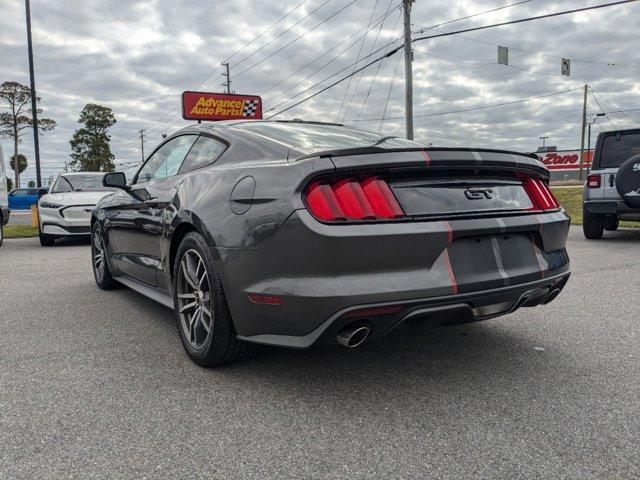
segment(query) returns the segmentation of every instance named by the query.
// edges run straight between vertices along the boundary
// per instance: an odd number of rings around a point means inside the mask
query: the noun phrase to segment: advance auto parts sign
[[[184,119],[193,120],[224,120],[247,119],[262,119],[262,102],[259,96],[232,94],[228,94],[197,92],[185,91],[182,95],[182,115]]]

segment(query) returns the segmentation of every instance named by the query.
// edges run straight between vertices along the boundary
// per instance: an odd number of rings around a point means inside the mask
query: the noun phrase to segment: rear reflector
[[[587,184],[588,188],[600,188],[601,184],[601,175],[597,174],[591,174],[593,175],[588,175],[587,180]]]
[[[278,305],[282,304],[283,300],[281,296],[273,295],[269,295],[250,293],[248,296],[251,303],[257,304]]]
[[[361,180],[352,178],[314,182],[309,186],[306,192],[306,201],[309,211],[318,219],[324,221],[359,220],[377,220],[392,219],[402,217],[404,213],[391,189],[385,181],[377,177],[369,177]]]
[[[526,178],[523,182],[524,187],[533,204],[535,209],[544,210],[553,210],[559,208],[559,203],[545,182],[536,178]]]

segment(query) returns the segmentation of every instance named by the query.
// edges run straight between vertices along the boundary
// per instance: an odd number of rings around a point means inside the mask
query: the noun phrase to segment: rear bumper
[[[366,325],[372,330],[368,340],[377,340],[404,322],[411,320],[419,320],[433,326],[451,325],[475,322],[511,313],[522,307],[532,307],[552,301],[563,289],[570,276],[568,272],[554,277],[509,287],[504,287],[477,292],[401,302],[360,305],[344,309],[338,312],[308,334],[300,336],[269,334],[261,334],[250,336],[238,336],[239,339],[256,343],[294,348],[307,348],[315,344],[329,344],[334,342],[339,330],[350,325]],[[376,309],[380,311],[391,306],[401,308],[397,313],[376,315]],[[495,309],[482,309],[496,306]]]
[[[541,294],[565,283],[569,273],[569,261],[565,248],[570,218],[562,211],[536,215],[532,214],[458,220],[349,225],[328,225],[317,222],[306,210],[297,210],[272,237],[264,240],[259,248],[219,248],[220,259],[219,268],[238,335],[244,340],[303,348],[319,341],[331,341],[330,327],[338,326],[343,313],[373,305],[409,305],[419,309],[454,305],[464,310],[510,301],[514,304],[532,289]],[[254,304],[247,299],[250,293],[279,296],[283,300],[277,305]],[[404,308],[393,321],[402,321],[408,311]],[[390,328],[378,327],[373,334],[373,339]],[[501,300],[495,295],[508,295]]]
[[[9,208],[5,207],[0,207],[0,225],[4,226],[5,225],[7,224],[9,220],[10,212]]]
[[[585,211],[593,215],[640,215],[640,209],[635,209],[631,208],[622,201],[610,200],[611,201],[603,200],[599,201],[595,200],[587,200],[583,204]]]

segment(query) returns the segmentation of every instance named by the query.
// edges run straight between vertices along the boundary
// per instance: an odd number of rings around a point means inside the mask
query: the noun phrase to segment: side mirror
[[[125,173],[121,172],[113,172],[111,173],[106,173],[103,177],[102,184],[106,187],[117,188],[127,190],[129,189],[127,185]]]

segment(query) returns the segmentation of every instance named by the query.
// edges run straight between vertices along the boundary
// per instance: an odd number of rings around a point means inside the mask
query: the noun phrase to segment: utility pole
[[[28,49],[28,54],[30,78],[30,85],[32,112],[32,116],[34,141],[34,146],[36,173],[36,182],[38,188],[42,186],[41,176],[38,129],[37,108],[37,99],[35,85],[33,53],[31,27],[30,0],[25,0]]]
[[[581,133],[581,139],[580,160],[580,164],[579,181],[582,181],[583,176],[584,158],[584,144],[586,124],[587,120],[586,118],[587,98],[588,86],[586,83],[584,86],[583,109],[583,113]]]
[[[141,150],[141,155],[142,161],[144,164],[145,159],[144,150],[144,129],[140,129],[139,134],[140,132]]]
[[[224,71],[222,74],[226,79],[226,80],[222,85],[226,87],[226,93],[229,94],[231,93],[231,84],[230,71],[230,67],[228,62],[225,62],[221,64],[225,67],[226,73]]]
[[[405,74],[405,116],[406,138],[410,140],[414,139],[413,130],[413,99],[412,76],[412,64],[413,54],[411,46],[411,29],[410,16],[412,4],[415,0],[403,0],[404,16],[404,52]]]

